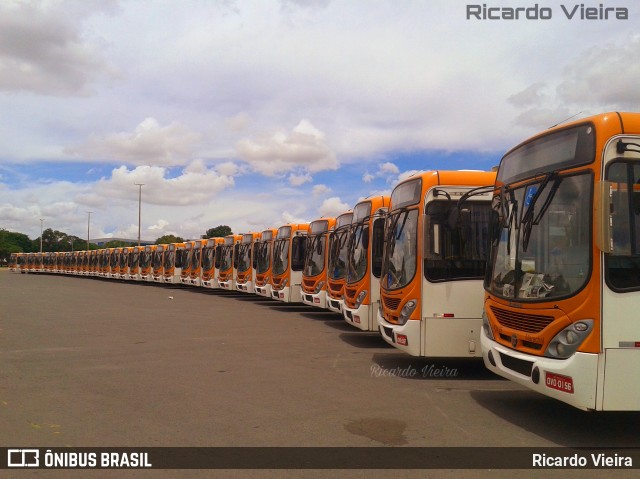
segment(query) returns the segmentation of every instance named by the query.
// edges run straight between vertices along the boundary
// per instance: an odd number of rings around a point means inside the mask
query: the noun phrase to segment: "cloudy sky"
[[[86,238],[88,212],[91,211],[91,236],[138,237],[138,182],[142,186],[142,238],[151,240],[169,232],[191,239],[222,223],[242,232],[341,213],[369,194],[389,193],[398,179],[417,169],[490,169],[508,149],[533,134],[576,114],[580,117],[611,110],[640,110],[640,3],[628,0],[608,2],[507,1],[482,2],[491,7],[541,6],[552,10],[551,20],[467,20],[467,1],[451,0],[156,0],[0,1],[0,227],[38,237],[41,225]],[[580,10],[569,20],[559,5],[571,10],[579,5],[628,8],[628,20],[610,19],[582,20]]]

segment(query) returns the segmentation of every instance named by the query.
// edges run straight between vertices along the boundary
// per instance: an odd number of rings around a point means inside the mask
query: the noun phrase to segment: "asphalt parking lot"
[[[250,295],[52,275],[12,274],[0,270],[0,439],[3,446],[75,447],[142,446],[285,446],[308,447],[403,446],[640,447],[638,413],[586,413],[531,392],[486,371],[479,360],[413,358],[389,346],[376,334],[357,331],[332,313],[281,304]],[[195,477],[212,477],[211,471],[188,471]],[[115,471],[103,471],[99,477],[122,477]],[[241,471],[232,471],[225,477],[244,477]],[[376,471],[362,471],[362,477],[375,475]],[[418,472],[415,477],[436,477]]]

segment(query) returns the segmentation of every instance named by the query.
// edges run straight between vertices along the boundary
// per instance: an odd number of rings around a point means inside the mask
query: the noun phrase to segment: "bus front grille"
[[[399,306],[401,299],[402,298],[396,298],[383,296],[383,302],[385,307],[390,310],[396,310]]]
[[[499,323],[503,326],[514,330],[532,333],[537,333],[541,331],[547,326],[554,321],[555,317],[546,315],[540,315],[525,313],[521,313],[492,306],[490,308]]]

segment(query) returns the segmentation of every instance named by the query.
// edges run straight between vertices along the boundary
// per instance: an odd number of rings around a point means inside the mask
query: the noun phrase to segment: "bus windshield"
[[[578,292],[588,280],[591,268],[591,223],[590,219],[593,184],[593,176],[589,173],[562,176],[554,172],[537,178],[515,188],[503,187],[494,199],[494,217],[492,256],[485,280],[485,289],[499,297],[524,301],[533,301],[544,298],[566,297]]]
[[[164,256],[164,268],[165,270],[169,270],[174,267],[174,263],[175,251],[171,250],[166,250]]]
[[[319,275],[324,270],[325,254],[326,236],[325,232],[320,234],[307,237],[308,246],[307,247],[308,254],[306,256],[306,260],[304,268],[304,275],[310,277]]]
[[[346,267],[348,247],[348,234],[350,230],[350,226],[345,226],[334,231],[330,238],[330,251],[328,277],[333,280],[339,280],[344,278],[346,274]]]
[[[417,241],[418,219],[419,209],[416,207],[412,209],[402,208],[394,210],[388,215],[385,229],[386,233],[386,246],[383,263],[382,274],[382,285],[389,290],[401,288],[409,284],[415,275],[417,267]]]
[[[208,271],[213,268],[214,260],[214,255],[215,247],[211,246],[203,248],[202,255],[202,271]]]
[[[221,272],[225,272],[232,268],[232,264],[233,250],[233,245],[224,245],[221,250],[221,257],[220,268],[219,268]]]
[[[252,244],[248,243],[239,245],[238,272],[244,272],[248,271],[251,266],[251,248]]]
[[[162,255],[163,250],[159,246],[157,249],[153,251],[152,256],[152,265],[153,269],[157,271],[158,270],[162,267],[163,253]]]
[[[199,248],[194,248],[192,252],[191,260],[190,265],[190,269],[193,271],[197,270],[200,266],[200,261],[201,251],[203,251]]]
[[[270,241],[262,241],[257,243],[255,253],[257,257],[257,263],[256,272],[260,274],[266,273],[269,269],[270,265],[270,247],[273,243]]]
[[[276,240],[274,244],[273,265],[273,271],[274,275],[278,275],[282,274],[287,271],[288,267],[288,262],[289,246],[290,238],[280,239]]]
[[[146,250],[141,253],[140,259],[140,263],[139,264],[142,269],[145,269],[149,267],[151,263],[151,257],[152,253],[150,250]]]
[[[367,269],[367,258],[366,237],[368,234],[368,229],[363,221],[352,225],[352,234],[348,246],[346,279],[347,283],[354,283],[359,281],[365,276]]]

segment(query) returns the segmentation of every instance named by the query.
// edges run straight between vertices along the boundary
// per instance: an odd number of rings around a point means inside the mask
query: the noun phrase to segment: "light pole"
[[[40,218],[41,226],[40,244],[40,253],[44,252],[43,251],[43,236],[42,238],[43,232],[43,225],[44,219],[42,218]]]
[[[94,212],[90,211],[87,211],[88,216],[87,233],[87,251],[91,250],[90,249],[90,222],[91,214]]]
[[[138,229],[138,246],[140,246],[141,240],[141,193],[142,187],[144,184],[139,183],[135,183],[135,185],[139,186],[139,208]]]

